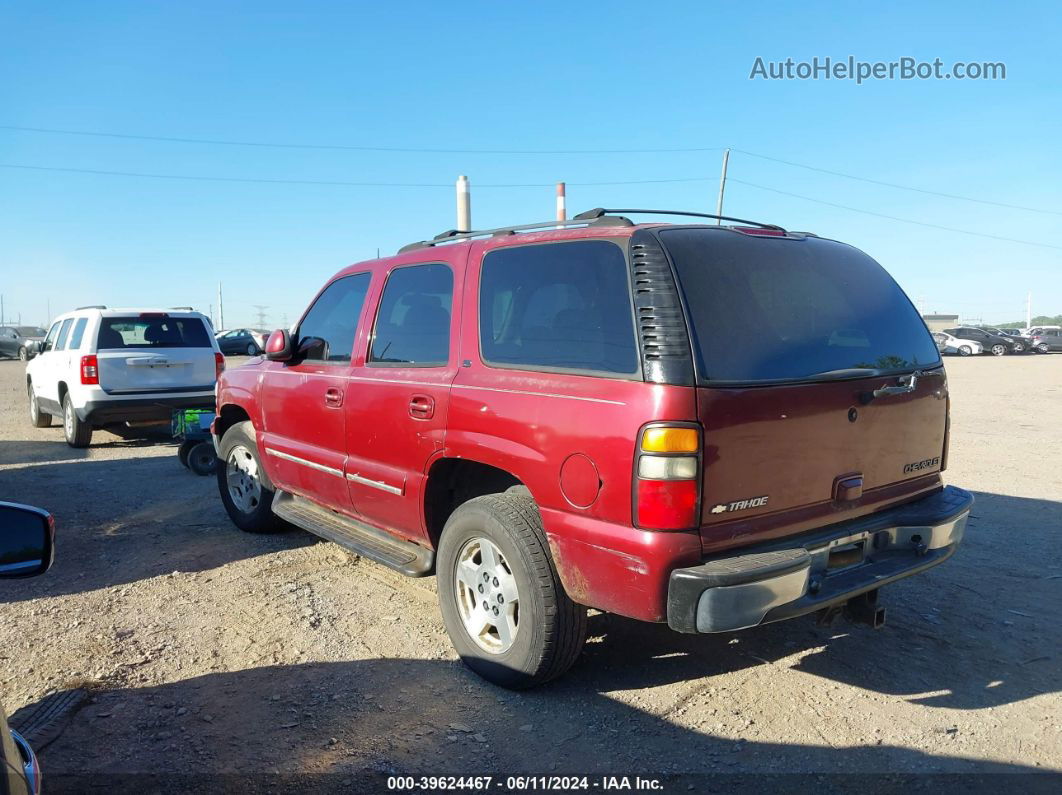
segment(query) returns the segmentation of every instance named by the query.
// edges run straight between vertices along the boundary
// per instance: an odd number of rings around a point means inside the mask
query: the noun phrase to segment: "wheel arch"
[[[432,547],[437,548],[446,521],[458,506],[476,497],[518,489],[530,495],[530,491],[522,480],[516,475],[504,468],[467,458],[439,457],[430,465],[424,490],[423,509],[424,523]]]

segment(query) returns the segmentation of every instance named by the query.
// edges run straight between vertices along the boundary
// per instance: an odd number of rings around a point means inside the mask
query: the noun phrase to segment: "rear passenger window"
[[[622,250],[612,242],[593,240],[502,248],[488,253],[483,260],[480,290],[480,341],[483,360],[490,364],[548,370],[567,370],[632,375],[638,373],[638,355],[634,332],[627,265]]]
[[[72,350],[78,350],[81,346],[87,322],[87,318],[79,318],[75,323],[68,347]]]
[[[55,350],[60,351],[65,350],[70,328],[73,323],[73,319],[68,319],[63,322],[57,341]]]
[[[303,319],[299,327],[299,350],[303,350],[302,361],[315,361],[338,364],[349,363],[358,322],[364,300],[368,290],[371,275],[366,272],[340,278],[330,284],[316,300]]]
[[[369,362],[379,366],[402,364],[421,367],[444,366],[449,360],[449,349],[453,284],[453,273],[447,265],[435,263],[397,268],[389,275],[380,303]]]

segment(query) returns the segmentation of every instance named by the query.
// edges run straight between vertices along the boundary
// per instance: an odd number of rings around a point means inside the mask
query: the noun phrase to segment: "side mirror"
[[[277,361],[290,361],[293,357],[293,351],[290,333],[284,329],[279,329],[272,332],[269,336],[265,346],[265,355],[268,360]]]
[[[42,509],[10,502],[0,502],[0,578],[13,578],[32,577],[45,573],[52,565],[54,550],[54,522],[52,516]]]

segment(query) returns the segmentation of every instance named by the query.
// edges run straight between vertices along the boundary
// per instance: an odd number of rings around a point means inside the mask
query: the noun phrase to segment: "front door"
[[[414,540],[423,539],[422,492],[431,458],[442,450],[450,390],[457,370],[454,282],[462,273],[466,251],[445,251],[451,261],[397,265],[390,270],[377,305],[373,333],[365,356],[357,357],[351,373],[346,432],[348,457],[346,475],[353,505],[365,520]]]
[[[258,444],[273,484],[286,491],[308,497],[331,508],[349,513],[351,508],[344,476],[345,458],[345,405],[349,399],[347,379],[355,336],[371,277],[369,271],[337,278],[322,291],[304,316],[294,334],[296,355],[290,362],[271,362],[266,367],[260,392],[263,430]]]

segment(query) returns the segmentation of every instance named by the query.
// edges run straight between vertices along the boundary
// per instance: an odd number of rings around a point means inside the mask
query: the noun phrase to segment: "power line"
[[[899,217],[826,201],[729,177],[728,181],[733,182],[766,191],[836,208],[899,222],[916,225],[973,236],[1058,250],[1062,250],[1062,246],[972,231]]]
[[[215,145],[241,147],[378,152],[446,154],[559,155],[610,154],[703,152],[718,151],[723,147],[641,148],[597,149],[559,149],[555,150],[535,149],[521,150],[497,149],[395,147],[329,144],[287,143],[158,136],[4,125],[0,125],[0,129],[14,131],[79,136],[178,143]]]
[[[880,180],[858,176],[823,168],[799,163],[740,149],[733,149],[732,151],[760,159],[830,175],[887,187],[921,193],[945,198],[1026,211],[1054,215],[1062,215],[1062,212],[1058,211],[994,201],[936,191],[898,184]]]

